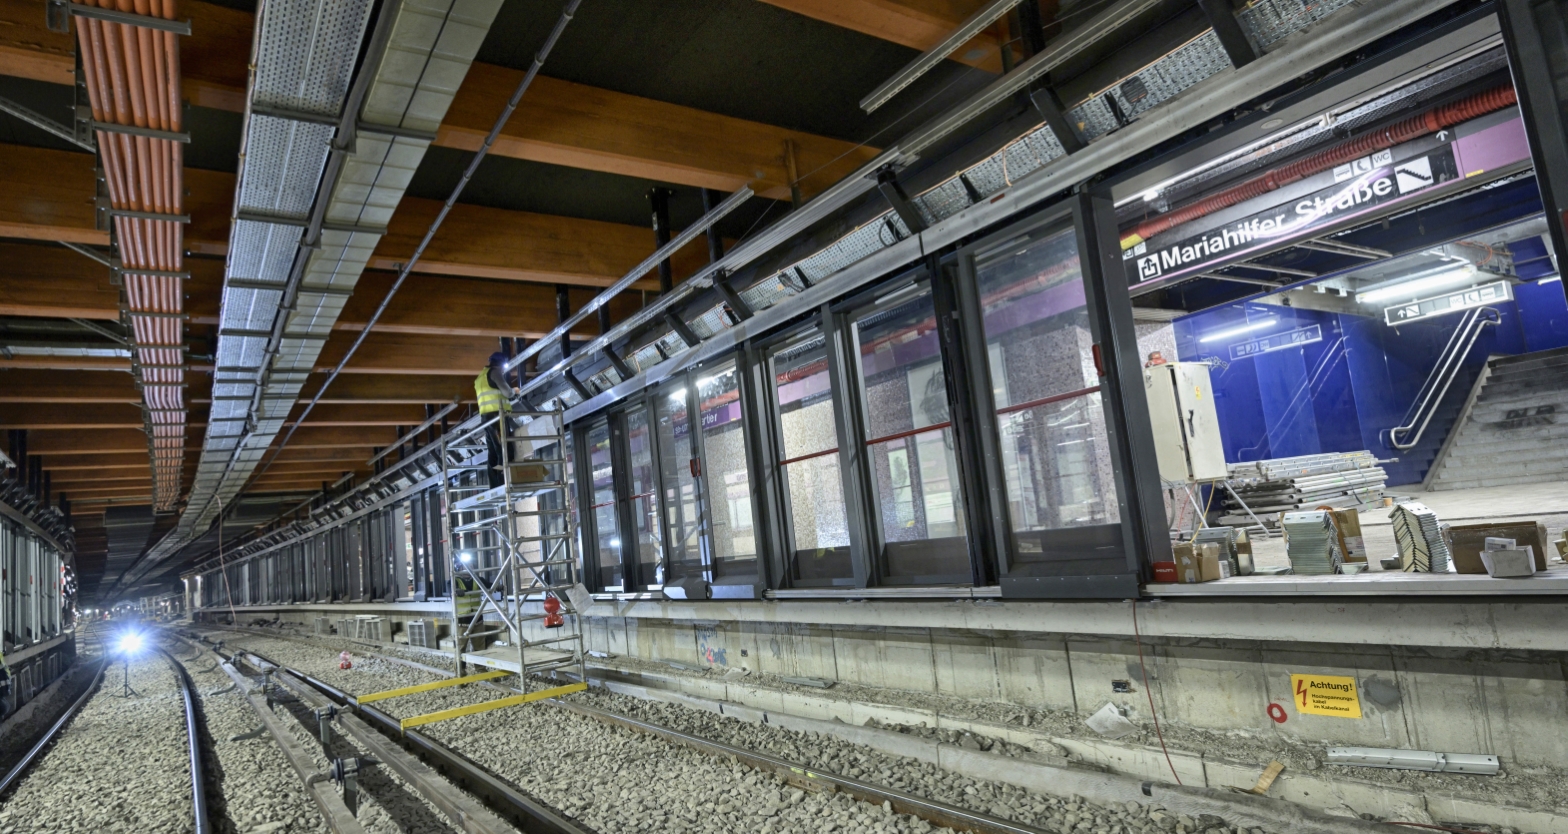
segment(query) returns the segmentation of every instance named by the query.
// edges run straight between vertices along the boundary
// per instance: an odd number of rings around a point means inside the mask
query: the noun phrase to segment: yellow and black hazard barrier
[[[405,731],[413,727],[486,712],[493,710],[573,693],[587,689],[587,684],[579,682],[466,706],[443,710],[400,720],[400,730]]]
[[[362,704],[476,682],[484,681],[506,676],[512,673],[504,671],[491,671],[481,673],[411,686],[364,695],[357,698],[357,703]]]

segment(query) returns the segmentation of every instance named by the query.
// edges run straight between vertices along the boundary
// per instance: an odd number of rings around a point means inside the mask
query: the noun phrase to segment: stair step
[[[1521,485],[1528,484],[1557,482],[1563,478],[1561,473],[1542,473],[1511,476],[1488,477],[1476,480],[1441,480],[1433,483],[1433,489],[1440,491]]]
[[[1568,390],[1568,370],[1547,373],[1541,372],[1499,379],[1489,377],[1484,389],[1484,393],[1538,391],[1557,391]]]
[[[1492,361],[1493,366],[1499,368],[1550,362],[1560,359],[1568,358],[1568,348],[1556,348],[1549,350],[1501,357]]]
[[[1452,452],[1444,459],[1442,474],[1457,467],[1513,466],[1532,461],[1546,463],[1559,467],[1568,477],[1568,455],[1546,446],[1526,445],[1520,447],[1476,449]]]
[[[1549,405],[1561,408],[1568,407],[1568,388],[1562,389],[1535,390],[1525,389],[1496,392],[1478,397],[1471,410],[1471,415],[1495,413],[1501,415],[1511,410]]]

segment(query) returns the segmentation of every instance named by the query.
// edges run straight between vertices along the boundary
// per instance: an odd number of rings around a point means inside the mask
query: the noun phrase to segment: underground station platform
[[[1565,0],[462,0],[3,0],[0,15],[0,615],[0,832],[623,834],[642,832],[1109,834],[1568,833],[1568,305],[1558,260],[1568,242],[1568,10]]]

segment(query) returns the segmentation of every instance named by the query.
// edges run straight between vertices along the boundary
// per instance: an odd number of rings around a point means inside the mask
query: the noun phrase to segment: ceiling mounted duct
[[[268,0],[259,19],[220,320],[212,410],[195,481],[179,526],[150,551],[138,571],[147,571],[199,535],[240,492],[281,430],[340,314],[432,140],[500,6],[500,0],[436,0],[419,3],[386,0],[356,76],[354,71],[371,8],[370,0]]]
[[[136,10],[109,0],[85,0],[74,9],[81,68],[90,103],[96,148],[100,157],[124,290],[123,306],[134,340],[134,370],[143,393],[144,423],[149,438],[154,504],[159,511],[173,511],[181,491],[187,417],[184,399],[183,260],[184,203],[183,148],[189,137],[182,132],[180,65],[173,0],[136,4]]]

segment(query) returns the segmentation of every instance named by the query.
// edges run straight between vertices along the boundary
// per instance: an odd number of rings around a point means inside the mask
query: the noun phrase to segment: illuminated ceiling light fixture
[[[1442,287],[1473,281],[1479,271],[1474,265],[1466,263],[1457,267],[1447,264],[1435,270],[1430,270],[1402,278],[1396,283],[1381,285],[1366,291],[1357,291],[1357,301],[1363,305],[1389,300],[1404,300],[1416,298],[1423,294]]]
[[[1199,343],[1203,344],[1221,340],[1274,326],[1278,323],[1278,319],[1272,316],[1266,319],[1240,326],[1208,334],[1199,339]]]

